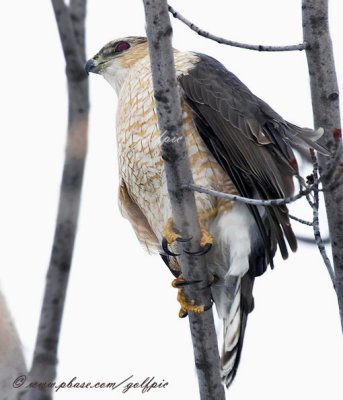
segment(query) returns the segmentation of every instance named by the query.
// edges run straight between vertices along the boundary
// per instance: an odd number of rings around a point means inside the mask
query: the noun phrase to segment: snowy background
[[[60,344],[58,382],[72,380],[97,382],[120,381],[134,374],[133,381],[143,381],[147,376],[169,382],[168,388],[144,394],[133,389],[128,393],[103,389],[83,390],[60,390],[55,396],[56,400],[167,399],[183,398],[198,399],[198,391],[187,319],[179,319],[176,292],[170,284],[172,278],[158,257],[150,257],[139,245],[129,223],[120,216],[117,205],[117,167],[115,137],[116,96],[111,87],[100,77],[92,75],[90,79],[91,106],[88,159],[86,167],[80,219]],[[1,4],[0,33],[2,37],[0,147],[1,195],[0,222],[0,284],[13,315],[22,341],[28,366],[31,361],[54,228],[65,143],[67,110],[64,60],[50,1],[12,1]],[[240,369],[228,397],[233,400],[260,399],[342,399],[342,376],[343,344],[335,295],[325,268],[315,247],[303,245],[286,263],[277,257],[275,271],[268,271],[255,285],[255,311],[250,315]],[[259,53],[220,45],[200,37],[173,18],[175,48],[182,50],[193,50],[213,55],[286,119],[301,126],[313,126],[305,52],[279,53]],[[302,42],[301,0],[187,1],[171,0],[171,5],[202,28],[230,39],[255,44],[293,44]],[[117,37],[145,34],[142,2],[138,0],[108,1],[89,0],[87,23],[87,51],[89,59],[107,42]],[[331,31],[341,92],[343,75],[343,29],[341,23],[343,5],[340,0],[331,0]],[[292,213],[309,219],[312,213],[303,202],[291,208]],[[311,229],[294,224],[298,232],[311,234]]]

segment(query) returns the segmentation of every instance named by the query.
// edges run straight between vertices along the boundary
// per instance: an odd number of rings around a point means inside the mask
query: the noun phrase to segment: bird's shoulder
[[[182,88],[188,97],[193,97],[193,100],[202,102],[207,101],[215,110],[221,112],[225,118],[228,109],[244,115],[247,118],[257,120],[260,124],[264,124],[268,119],[280,123],[284,123],[283,118],[277,113],[266,103],[252,92],[234,73],[230,71],[220,62],[216,59],[203,53],[189,52],[184,57],[192,58],[192,62],[187,71],[178,75],[178,80]]]

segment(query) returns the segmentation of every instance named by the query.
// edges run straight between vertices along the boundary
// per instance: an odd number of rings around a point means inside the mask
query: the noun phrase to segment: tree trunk
[[[329,31],[328,12],[328,0],[303,0],[302,4],[303,14],[303,29],[304,39],[307,43],[306,53],[307,57],[310,79],[313,111],[315,128],[323,127],[325,131],[322,142],[329,150],[337,146],[341,154],[338,162],[334,171],[336,183],[332,188],[332,173],[326,176],[328,168],[328,160],[326,156],[318,155],[320,169],[323,180],[323,187],[330,234],[335,275],[335,287],[337,295],[341,322],[343,330],[343,180],[342,167],[343,157],[341,145],[339,98],[339,94],[331,39]],[[341,170],[337,175],[337,169]]]
[[[164,161],[168,190],[171,203],[174,222],[184,238],[193,237],[192,241],[184,244],[185,249],[193,251],[199,250],[200,231],[194,196],[192,191],[187,188],[193,181],[190,169],[186,145],[182,130],[182,115],[179,94],[176,87],[176,77],[173,53],[171,41],[172,29],[169,17],[167,0],[155,1],[144,0],[145,11],[155,97],[160,132],[171,140],[162,141],[162,157]],[[189,313],[189,319],[200,392],[201,400],[225,400],[225,394],[220,377],[220,361],[212,311],[211,309],[200,314]],[[180,258],[182,274],[187,281],[202,280],[202,287],[208,280],[208,274],[204,257],[195,257],[182,253]],[[198,285],[190,285],[186,287],[187,300],[193,299],[196,304],[210,304],[211,300],[210,289],[200,290]]]
[[[57,219],[53,244],[46,282],[45,290],[32,366],[29,375],[29,382],[54,382],[57,374],[57,356],[61,325],[77,228],[84,168],[87,148],[88,114],[89,109],[88,82],[87,76],[84,70],[85,58],[85,28],[86,0],[71,0],[69,6],[65,5],[64,0],[51,0],[54,10],[66,62],[66,72],[68,87],[68,127],[66,153],[61,185]],[[29,388],[24,394],[24,398],[28,400],[52,400],[52,393],[50,388],[39,389]]]

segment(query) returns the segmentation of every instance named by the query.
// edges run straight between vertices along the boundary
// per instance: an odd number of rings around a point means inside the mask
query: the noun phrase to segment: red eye
[[[115,53],[119,53],[124,51],[130,48],[130,44],[126,42],[119,42],[116,47],[115,49]]]

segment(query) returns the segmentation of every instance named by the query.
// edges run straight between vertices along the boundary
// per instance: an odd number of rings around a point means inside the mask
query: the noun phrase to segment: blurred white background
[[[58,382],[76,377],[78,381],[120,381],[134,374],[133,380],[142,381],[148,376],[169,382],[168,388],[143,394],[146,399],[199,398],[187,319],[179,319],[176,292],[170,285],[172,277],[159,258],[149,256],[139,245],[129,223],[120,216],[117,205],[117,167],[115,137],[116,96],[111,87],[100,77],[92,75],[90,79],[91,110],[88,155],[77,238],[60,344]],[[63,54],[50,1],[3,3],[0,18],[0,32],[2,37],[0,171],[1,176],[0,241],[0,286],[7,299],[22,341],[28,366],[31,361],[54,228],[65,143],[67,109]],[[260,399],[342,399],[342,374],[343,346],[335,294],[317,249],[313,246],[302,245],[285,263],[278,256],[275,270],[266,272],[255,284],[255,311],[250,315],[240,369],[228,397],[233,400]],[[261,53],[224,46],[202,38],[174,19],[174,46],[181,50],[193,50],[213,55],[286,119],[302,126],[313,126],[306,58],[304,52],[280,53]],[[171,0],[171,5],[204,29],[233,40],[256,44],[293,44],[302,42],[301,4],[300,0],[241,0],[213,0],[209,2]],[[87,34],[88,58],[92,56],[107,42],[117,37],[146,34],[142,2],[137,0],[115,1],[88,1]],[[56,400],[89,400],[140,399],[143,395],[135,389],[124,395],[118,390],[65,390],[55,394]],[[331,32],[334,44],[337,72],[342,92],[343,49],[342,4],[341,0],[331,0]],[[311,213],[304,202],[291,207],[292,213],[310,219]],[[297,231],[311,236],[311,229],[294,224]]]

